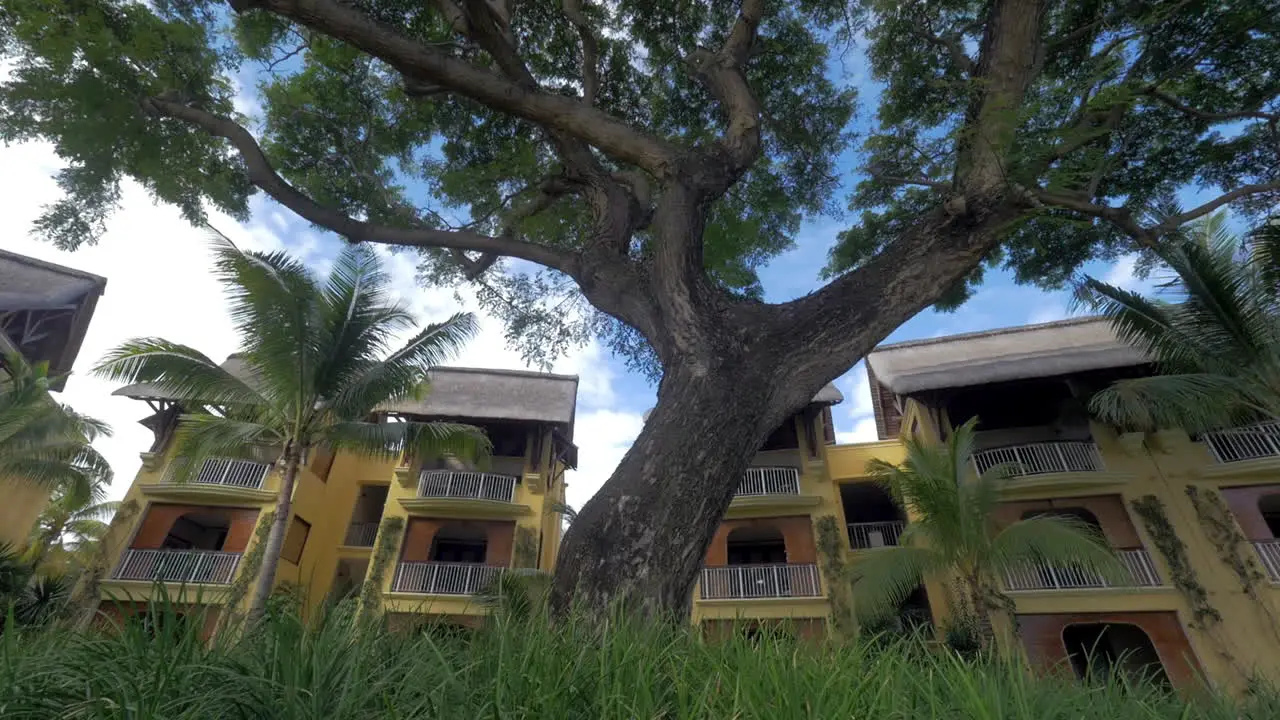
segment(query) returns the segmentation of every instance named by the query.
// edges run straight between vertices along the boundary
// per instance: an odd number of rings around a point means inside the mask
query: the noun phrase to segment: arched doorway
[[[1071,665],[1078,678],[1085,681],[1107,682],[1113,675],[1120,674],[1132,681],[1147,681],[1166,687],[1172,687],[1156,648],[1142,627],[1128,623],[1080,623],[1067,625],[1062,632],[1062,639]]]
[[[230,514],[213,509],[187,512],[176,518],[160,545],[161,549],[196,550],[219,551],[223,549],[231,526]]]
[[[785,539],[780,530],[771,525],[753,525],[736,528],[726,538],[728,565],[777,564],[787,563]]]

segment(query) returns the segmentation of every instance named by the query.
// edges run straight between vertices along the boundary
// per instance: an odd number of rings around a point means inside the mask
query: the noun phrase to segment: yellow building
[[[485,608],[476,598],[502,568],[551,569],[559,544],[566,469],[577,465],[573,437],[577,377],[526,372],[445,368],[433,372],[428,399],[387,407],[379,416],[388,423],[404,418],[466,422],[484,428],[493,445],[493,457],[482,467],[467,467],[453,459],[410,466],[342,453],[312,452],[298,478],[276,588],[296,591],[307,613],[315,613],[328,600],[359,592],[365,600],[379,603],[394,623],[429,615],[465,624],[484,614]],[[142,421],[156,436],[107,538],[107,562],[95,582],[104,615],[138,612],[154,595],[161,580],[169,597],[187,606],[208,606],[210,629],[220,607],[247,603],[249,577],[256,573],[280,482],[272,449],[264,449],[256,459],[207,459],[189,482],[174,482],[173,433],[181,408],[153,385],[133,385],[115,393],[147,402],[153,414]],[[241,365],[233,355],[223,366],[236,373]]]
[[[695,621],[753,622],[792,617],[802,632],[819,633],[823,624],[844,617],[829,576],[879,548],[894,543],[908,520],[866,474],[867,461],[875,457],[896,463],[903,458],[902,436],[936,443],[969,417],[980,417],[975,469],[1011,462],[1021,470],[1007,485],[999,522],[1050,512],[1070,515],[1095,525],[1116,549],[1131,578],[1120,585],[1068,568],[1032,567],[999,580],[1014,609],[1001,623],[1006,645],[1023,652],[1033,666],[1089,672],[1085,658],[1091,648],[1096,662],[1125,662],[1158,668],[1177,687],[1193,686],[1202,675],[1215,685],[1240,690],[1253,678],[1280,679],[1280,423],[1266,423],[1193,437],[1174,429],[1153,433],[1123,433],[1089,418],[1087,396],[1116,379],[1151,372],[1143,354],[1117,341],[1104,320],[1076,320],[881,346],[866,358],[879,442],[833,445],[828,413],[812,413],[796,422],[804,469],[797,484],[760,467],[750,470],[717,540],[727,539],[727,555],[713,545],[695,600]],[[902,609],[905,622],[947,623],[946,593],[938,586],[919,590]],[[832,543],[832,526],[844,530]],[[824,438],[816,448],[808,438]]]
[[[50,376],[65,376],[72,369],[100,295],[105,291],[106,279],[92,274],[0,250],[0,353],[19,352],[30,362],[48,362]],[[0,490],[6,500],[0,506],[0,544],[19,547],[25,543],[49,497],[48,491],[13,478],[0,478]],[[59,380],[52,389],[61,390],[66,380]]]

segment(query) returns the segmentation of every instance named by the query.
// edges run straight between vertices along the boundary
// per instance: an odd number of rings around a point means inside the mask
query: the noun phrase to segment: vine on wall
[[[1229,509],[1218,492],[1188,484],[1185,491],[1209,540],[1217,550],[1219,557],[1236,575],[1244,592],[1267,619],[1267,624],[1275,635],[1280,639],[1280,629],[1268,603],[1258,595],[1258,588],[1267,578],[1255,558],[1253,551],[1245,547],[1247,540],[1234,521]]]
[[[362,586],[359,615],[366,618],[373,617],[380,609],[381,591],[387,568],[399,544],[406,520],[402,517],[388,517],[383,519],[379,529],[378,538],[369,571]]]
[[[254,531],[252,546],[241,560],[236,578],[229,587],[223,613],[218,624],[219,629],[225,628],[232,619],[238,617],[238,609],[246,594],[259,573],[265,554],[268,536],[276,515],[275,511],[268,511],[261,515]]]
[[[537,534],[533,529],[518,525],[515,530],[514,545],[512,564],[513,568],[536,568],[538,564],[538,549]]]
[[[819,518],[815,524],[817,532],[817,547],[822,559],[822,569],[827,580],[833,630],[844,636],[851,636],[856,632],[858,625],[854,613],[852,588],[853,580],[853,567],[845,560],[844,549],[847,540],[834,516],[826,515]]]
[[[1131,500],[1130,504],[1143,522],[1165,560],[1172,574],[1173,583],[1186,599],[1193,612],[1193,626],[1203,629],[1222,620],[1221,614],[1209,602],[1207,593],[1190,564],[1185,544],[1177,535],[1168,518],[1163,501],[1155,495],[1147,495],[1141,498]]]

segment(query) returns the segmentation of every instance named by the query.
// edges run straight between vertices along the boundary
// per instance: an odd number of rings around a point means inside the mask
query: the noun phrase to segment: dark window
[[[466,540],[452,540],[442,539],[437,541],[432,560],[438,562],[467,563],[483,563],[486,555],[486,543]]]
[[[799,439],[797,435],[795,418],[789,418],[767,438],[760,451],[765,451],[789,449],[799,449]]]
[[[1132,680],[1143,680],[1167,687],[1170,683],[1157,651],[1148,635],[1138,626],[1125,623],[1088,623],[1069,625],[1063,629],[1062,638],[1072,667],[1078,678],[1085,681],[1106,683],[1118,673]]]
[[[1261,497],[1258,502],[1258,508],[1273,538],[1280,538],[1280,494],[1272,494]]]
[[[736,529],[730,533],[727,539],[727,565],[782,564],[787,562],[786,546],[783,536],[776,528],[769,526],[749,526]]]

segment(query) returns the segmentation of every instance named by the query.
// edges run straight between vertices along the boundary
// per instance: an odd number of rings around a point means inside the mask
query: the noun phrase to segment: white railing
[[[261,489],[270,468],[270,464],[252,461],[215,457],[205,459],[199,470],[188,482],[197,484],[220,485],[239,488],[254,489]],[[186,461],[181,458],[175,458],[164,479],[164,483],[174,483],[179,465]]]
[[[971,458],[976,471],[981,474],[994,467],[1007,464],[1013,466],[1012,476],[1026,476],[1051,473],[1101,471],[1105,468],[1096,444],[1089,442],[1047,442],[998,448],[975,452]]]
[[[437,470],[425,470],[421,473],[418,488],[418,497],[432,497],[492,500],[506,502],[513,502],[515,484],[517,479],[513,476],[471,471]]]
[[[402,562],[398,566],[392,589],[396,592],[457,595],[473,595],[483,590],[494,581],[503,568],[476,563],[409,562]]]
[[[367,523],[352,523],[349,527],[344,543],[344,545],[352,547],[373,547],[379,526],[378,522],[369,522]]]
[[[164,549],[127,549],[114,574],[115,579],[202,584],[230,584],[242,554],[216,551]]]
[[[1280,456],[1280,422],[1265,422],[1244,427],[1212,432],[1203,433],[1202,438],[1218,463],[1227,463],[1266,457]]]
[[[1272,583],[1280,583],[1280,540],[1261,540],[1252,542],[1263,564]]]
[[[903,521],[890,521],[888,522],[874,522],[852,523],[848,524],[848,531],[850,546],[855,549],[870,549],[897,545],[904,526]]]
[[[782,494],[791,495],[799,495],[799,472],[796,468],[786,467],[754,467],[747,470],[735,493],[736,496],[757,496]]]
[[[702,599],[741,599],[787,597],[813,597],[822,594],[817,567],[813,564],[761,564],[706,568],[701,571],[700,587]]]
[[[1065,568],[1042,565],[1032,565],[1021,569],[1008,571],[1005,576],[1006,589],[1012,591],[1102,588],[1113,587],[1158,587],[1163,583],[1149,554],[1145,549],[1117,550],[1116,555],[1127,571],[1128,581],[1119,583],[1109,582],[1099,574],[1079,568]]]

